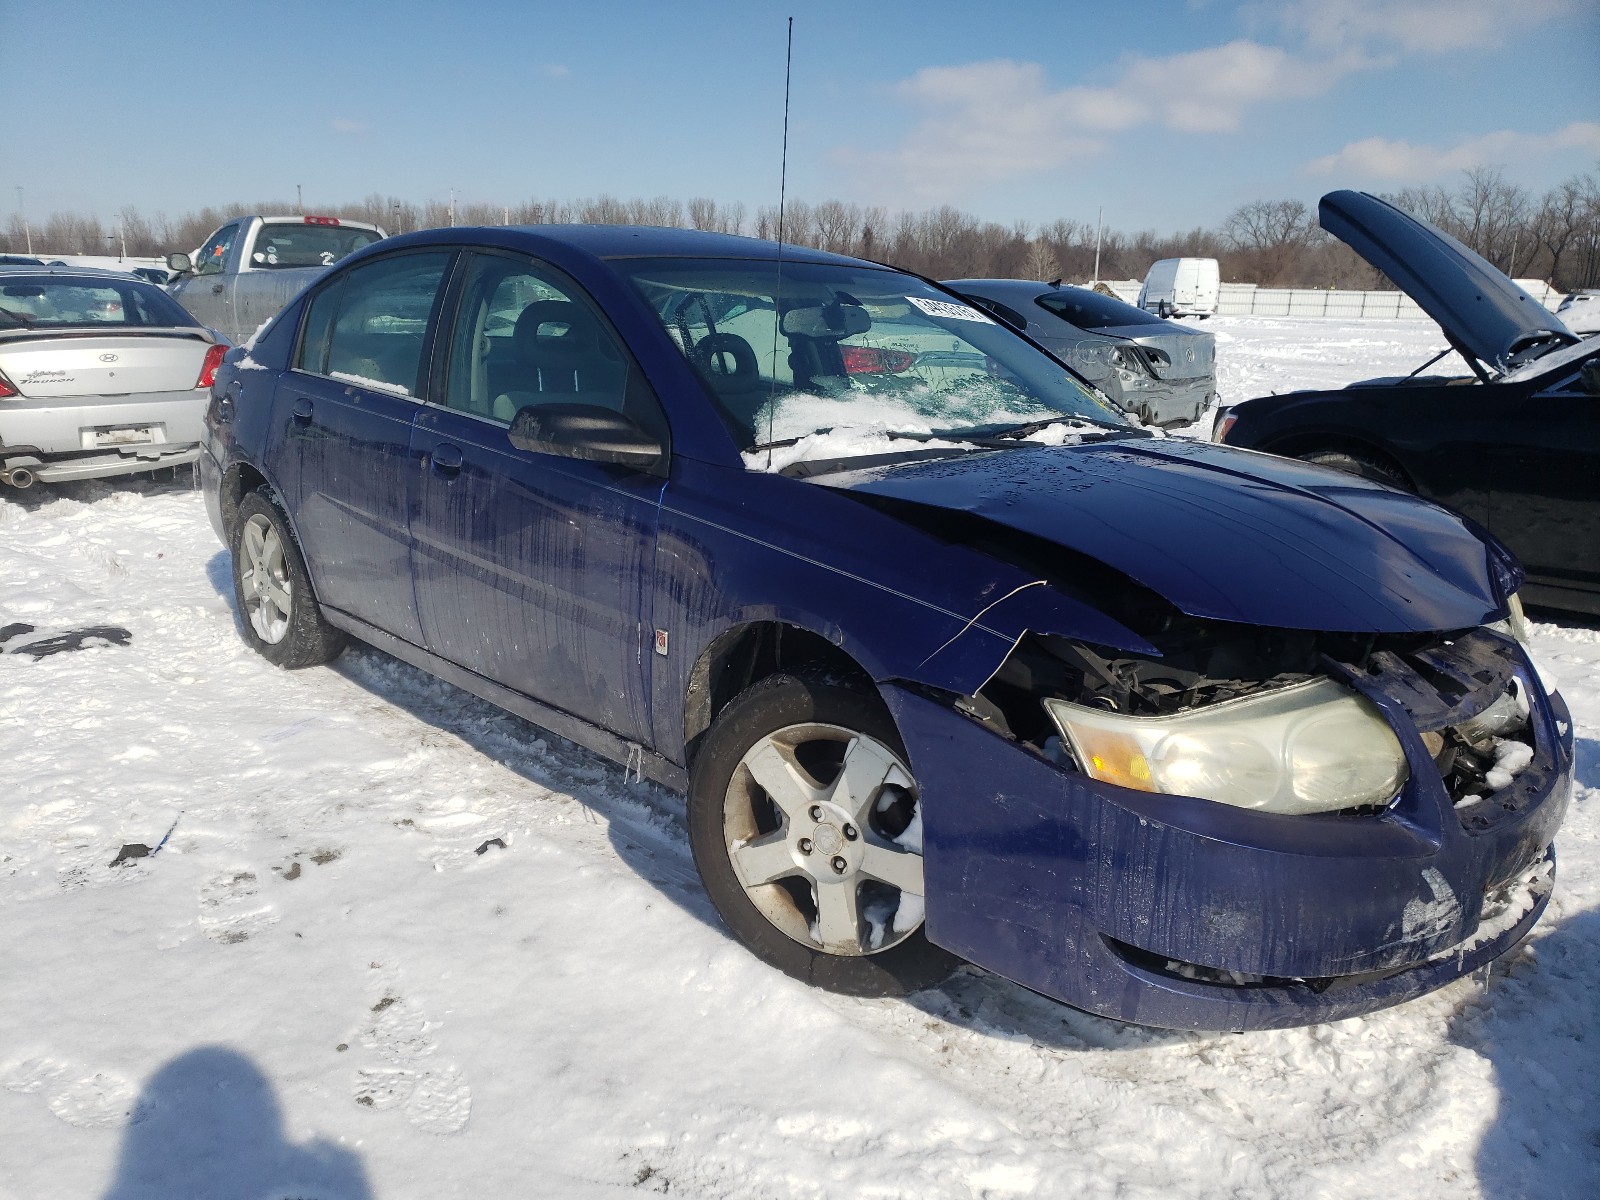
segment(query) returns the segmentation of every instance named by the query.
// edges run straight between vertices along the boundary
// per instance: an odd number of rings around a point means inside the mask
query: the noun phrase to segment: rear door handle
[[[453,476],[459,474],[463,462],[462,451],[457,447],[448,443],[439,443],[432,449],[430,456],[431,464],[434,471],[440,475]]]
[[[213,285],[212,290],[212,294],[221,294],[224,289],[224,284],[218,283]]]
[[[310,399],[303,397],[299,397],[293,402],[292,409],[293,418],[296,422],[304,424],[311,421],[313,414],[313,405]]]

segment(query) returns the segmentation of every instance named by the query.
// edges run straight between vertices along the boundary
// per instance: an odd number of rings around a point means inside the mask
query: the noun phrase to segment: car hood
[[[1341,473],[1258,453],[1175,439],[1136,438],[1072,446],[1028,448],[812,477],[811,482],[875,500],[918,506],[917,524],[939,534],[941,513],[974,515],[1097,560],[1158,594],[1188,615],[1260,626],[1340,632],[1417,632],[1462,629],[1499,618],[1518,579],[1503,550],[1459,517],[1413,496]],[[971,522],[945,521],[950,537]]]
[[[1318,216],[1323,229],[1343,241],[1397,285],[1434,319],[1458,348],[1502,374],[1548,351],[1579,340],[1564,323],[1479,255],[1443,231],[1370,194],[1342,189],[1322,197]]]

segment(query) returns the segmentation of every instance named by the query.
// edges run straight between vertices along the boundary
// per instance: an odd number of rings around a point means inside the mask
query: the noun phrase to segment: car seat
[[[512,360],[498,369],[492,410],[495,419],[510,422],[521,408],[558,399],[577,398],[621,410],[628,369],[592,315],[578,303],[561,300],[543,300],[530,303],[520,314],[512,332]]]

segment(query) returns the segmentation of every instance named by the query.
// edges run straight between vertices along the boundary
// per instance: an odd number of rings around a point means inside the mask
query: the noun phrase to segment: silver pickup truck
[[[320,216],[245,216],[229,222],[213,233],[193,256],[180,252],[167,256],[168,267],[180,275],[167,289],[204,326],[221,332],[236,345],[247,340],[306,285],[343,257],[386,236],[384,230],[374,225]]]

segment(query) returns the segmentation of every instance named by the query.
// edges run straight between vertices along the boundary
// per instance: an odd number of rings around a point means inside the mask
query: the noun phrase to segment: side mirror
[[[664,454],[662,444],[625,414],[602,406],[578,403],[552,403],[524,406],[515,415],[508,434],[511,444],[520,450],[588,461],[611,463],[649,470],[660,465]]]
[[[179,252],[170,254],[165,258],[169,269],[180,274],[187,274],[193,271],[192,260],[187,253]]]

